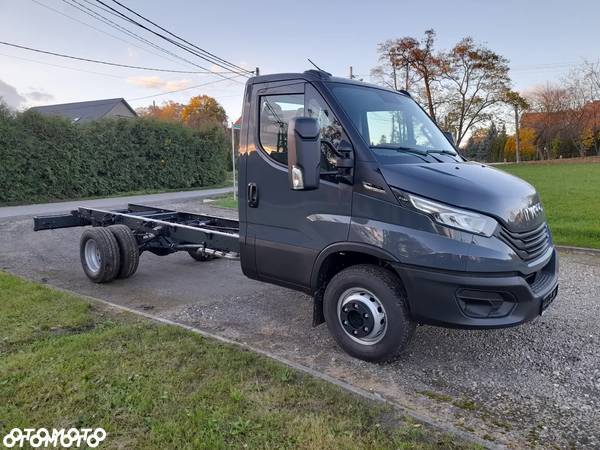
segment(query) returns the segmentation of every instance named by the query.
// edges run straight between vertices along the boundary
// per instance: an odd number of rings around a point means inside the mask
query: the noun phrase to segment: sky
[[[522,91],[566,76],[571,68],[585,60],[598,60],[600,56],[600,0],[526,0],[384,1],[355,2],[331,0],[273,1],[245,1],[121,0],[124,4],[176,34],[222,58],[252,70],[259,66],[261,74],[302,71],[311,68],[307,58],[336,76],[348,76],[349,66],[353,66],[354,74],[368,82],[370,69],[377,65],[377,44],[388,39],[409,36],[421,37],[426,29],[436,29],[438,49],[449,49],[464,36],[470,36],[510,60],[511,76],[515,89]],[[0,45],[0,95],[12,108],[24,109],[30,106],[108,98],[123,97],[135,108],[170,100],[185,102],[193,95],[206,94],[213,96],[224,106],[231,121],[240,116],[244,77],[238,81],[224,80],[213,74],[181,74],[112,67],[64,59]],[[66,0],[0,0],[0,41],[81,57],[155,68],[197,71],[195,67],[166,55],[115,30],[69,5]],[[212,70],[221,70],[190,55],[147,33],[146,38]],[[220,82],[170,94],[166,92],[216,81]],[[93,0],[75,0],[88,7]]]

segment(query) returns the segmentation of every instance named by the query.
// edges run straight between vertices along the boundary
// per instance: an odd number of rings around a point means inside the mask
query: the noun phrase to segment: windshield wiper
[[[410,153],[412,153],[420,155],[427,155],[428,153],[427,151],[410,147],[400,146],[401,145],[385,144],[379,144],[377,145],[371,145],[370,148],[376,148],[389,149],[398,151],[402,151]]]
[[[455,156],[459,155],[458,154],[457,152],[448,150],[438,150],[432,149],[434,150],[427,150],[427,153],[440,154],[445,154]]]

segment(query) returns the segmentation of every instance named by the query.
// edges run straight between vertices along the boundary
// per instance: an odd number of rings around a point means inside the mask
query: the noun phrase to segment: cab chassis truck
[[[558,258],[539,197],[533,186],[502,171],[462,158],[450,139],[408,94],[333,76],[317,69],[304,72],[256,76],[247,81],[243,104],[239,168],[239,221],[213,216],[131,204],[125,209],[110,211],[81,207],[71,213],[33,218],[35,231],[92,225],[80,237],[80,257],[84,272],[94,282],[101,283],[134,275],[142,252],[166,255],[183,250],[199,261],[220,258],[240,259],[243,272],[247,277],[309,293],[314,298],[313,326],[325,322],[338,344],[352,356],[373,362],[392,358],[407,347],[417,323],[460,328],[501,328],[528,322],[543,313],[558,294]]]

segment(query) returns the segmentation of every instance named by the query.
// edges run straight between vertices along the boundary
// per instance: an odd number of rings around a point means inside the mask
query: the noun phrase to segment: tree
[[[205,129],[212,126],[226,127],[227,117],[225,110],[214,98],[206,95],[192,97],[189,102],[184,106],[181,112],[181,116],[182,120],[187,126],[198,129]]]
[[[477,159],[482,144],[486,137],[487,133],[487,129],[483,127],[474,129],[468,139],[466,144],[463,149],[463,153],[467,159]]]
[[[455,128],[455,140],[458,146],[472,127],[490,120],[489,109],[502,101],[510,83],[508,72],[508,60],[482,45],[476,43],[472,38],[468,37],[463,39],[442,57],[443,64],[441,78],[445,85],[444,94],[446,98],[447,115],[446,124]]]
[[[435,121],[436,117],[432,85],[439,78],[441,61],[434,51],[435,31],[431,29],[426,31],[424,38],[420,41],[412,37],[404,37],[399,39],[387,41],[379,45],[378,51],[380,55],[379,59],[382,64],[371,71],[373,76],[394,89],[398,90],[401,85],[400,77],[403,76],[403,89],[408,90],[419,81],[423,90],[424,102],[431,118]]]
[[[530,128],[521,128],[519,131],[519,137],[521,144],[521,155],[523,160],[534,160],[536,153],[536,134],[534,130]],[[507,138],[504,150],[504,158],[510,161],[516,161],[516,142],[515,135],[512,135]]]
[[[533,114],[528,114],[529,120],[525,120],[526,116],[523,116],[523,126],[534,129],[536,136],[536,144],[540,154],[547,159],[551,158],[551,151],[557,140],[561,141],[567,129],[567,122],[565,112],[569,107],[570,102],[569,93],[567,89],[563,86],[547,83],[546,85],[540,86],[528,92],[526,96],[527,101]]]
[[[153,118],[159,120],[171,122],[182,122],[181,113],[184,106],[182,104],[172,101],[168,101],[159,106],[154,105],[144,108],[140,108],[136,111],[139,116]]]
[[[508,137],[506,130],[506,126],[503,124],[501,131],[497,135],[492,143],[490,153],[491,158],[490,161],[495,162],[504,161],[504,151]]]
[[[513,108],[514,112],[515,124],[515,140],[516,162],[519,163],[520,161],[520,142],[519,133],[520,121],[519,117],[521,112],[529,108],[529,105],[526,99],[521,96],[517,91],[507,90],[504,95],[504,101]]]
[[[504,92],[509,91],[508,60],[468,37],[463,39],[448,52],[437,52],[434,47],[436,34],[433,30],[427,30],[421,40],[411,37],[407,37],[387,41],[379,45],[378,49],[380,65],[373,69],[371,73],[374,79],[383,84],[396,89],[403,87],[410,90],[414,98],[425,107],[432,119],[440,124],[444,129],[454,131],[456,145],[460,145],[473,129],[483,126],[491,120],[493,107],[502,103]]]
[[[411,69],[407,61],[399,53],[398,40],[388,40],[378,45],[379,62],[380,64],[371,70],[371,77],[375,79],[380,83],[392,89],[397,90],[403,89],[409,91],[415,83],[419,81],[417,76]]]

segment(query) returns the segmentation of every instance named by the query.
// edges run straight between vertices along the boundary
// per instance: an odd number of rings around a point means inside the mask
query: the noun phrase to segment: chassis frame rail
[[[117,224],[124,224],[133,231],[140,246],[140,251],[147,250],[159,255],[164,255],[179,251],[197,251],[208,255],[233,259],[239,259],[239,221],[221,217],[183,212],[133,204],[129,204],[127,208],[112,211],[83,207],[73,210],[69,213],[34,217],[34,231],[87,226],[107,226]]]

